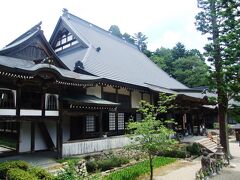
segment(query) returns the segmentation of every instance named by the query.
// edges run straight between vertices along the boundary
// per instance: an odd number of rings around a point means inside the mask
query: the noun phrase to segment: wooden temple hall
[[[33,153],[44,150],[55,151],[58,157],[94,152],[121,147],[129,143],[129,139],[124,135],[127,122],[131,116],[137,121],[141,121],[141,114],[137,113],[139,101],[144,100],[153,104],[157,103],[160,91],[170,94],[177,94],[177,100],[182,106],[171,114],[178,124],[175,129],[184,134],[199,134],[201,123],[210,124],[212,110],[208,108],[206,95],[196,90],[187,87],[171,77],[158,67],[133,45],[90,23],[71,14],[65,9],[63,15],[59,18],[49,42],[44,36],[40,23],[30,29],[0,50],[0,156],[13,153]]]

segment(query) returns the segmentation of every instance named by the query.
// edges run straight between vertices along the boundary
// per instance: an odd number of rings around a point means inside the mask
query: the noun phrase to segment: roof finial
[[[67,9],[65,8],[63,8],[62,13],[63,11],[63,16],[67,15],[69,13]]]

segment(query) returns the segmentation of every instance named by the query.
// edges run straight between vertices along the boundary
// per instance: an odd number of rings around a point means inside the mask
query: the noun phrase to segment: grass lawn
[[[104,180],[130,180],[134,179],[139,176],[150,172],[149,165],[149,161],[147,160],[144,161],[131,166],[125,168],[114,172],[104,177]],[[154,157],[153,164],[154,168],[156,168],[172,163],[176,161],[176,159],[175,158],[163,157],[156,157],[155,159]]]
[[[4,137],[0,136],[0,146],[3,146],[13,148],[15,149],[16,147],[16,139],[9,137]]]

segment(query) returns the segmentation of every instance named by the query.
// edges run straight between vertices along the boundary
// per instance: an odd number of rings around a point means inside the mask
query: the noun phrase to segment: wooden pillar
[[[153,95],[150,91],[149,95],[150,93],[150,103],[152,106],[153,102]]]
[[[132,90],[129,90],[130,102],[130,107],[132,110]]]
[[[101,138],[103,135],[103,125],[102,127],[103,123],[102,114],[103,113],[101,109],[99,113],[99,119],[98,117],[99,121],[99,134]]]
[[[115,126],[117,134],[118,134],[118,111],[116,108],[115,117]],[[117,91],[115,91],[116,95],[116,103],[120,102],[119,101],[118,96],[118,88],[114,89]]]
[[[141,94],[141,100],[143,100],[143,98],[144,92],[140,92]]]
[[[101,86],[101,98],[103,98],[103,86]]]
[[[41,106],[42,112],[42,117],[46,116],[45,115],[45,98],[46,88],[43,88],[42,91]]]
[[[18,119],[20,116],[21,102],[21,86],[18,86],[16,94],[16,115]]]
[[[31,121],[31,152],[32,154],[35,150],[35,122],[33,121]]]
[[[62,121],[63,117],[62,119],[63,114],[62,101],[61,102],[60,92],[59,94],[59,117],[57,121],[57,158],[60,159],[62,158],[63,141],[63,136],[62,132],[63,134],[62,127]]]
[[[16,152],[19,152],[20,146],[20,132],[21,124],[20,117],[21,101],[21,87],[22,86],[18,85],[16,93],[16,115],[18,123],[17,128],[17,141],[16,148]]]

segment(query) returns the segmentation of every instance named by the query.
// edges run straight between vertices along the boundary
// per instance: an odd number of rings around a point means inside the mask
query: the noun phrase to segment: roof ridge
[[[110,32],[100,27],[85,20],[79,17],[68,12],[62,15],[68,19],[71,19],[70,15],[71,16],[74,18],[76,18],[76,19],[81,21],[89,25],[89,27],[92,27],[97,28],[93,30],[99,30],[97,31],[101,32],[105,35],[109,37],[111,37],[116,40],[120,42],[121,43],[123,43],[135,49],[139,50],[136,45],[132,44],[121,38],[114,35]]]
[[[9,46],[18,41],[24,38],[29,35],[29,34],[34,33],[41,30],[41,26],[42,22],[41,20],[39,23],[32,27],[24,33],[10,43],[5,46],[5,47]]]

